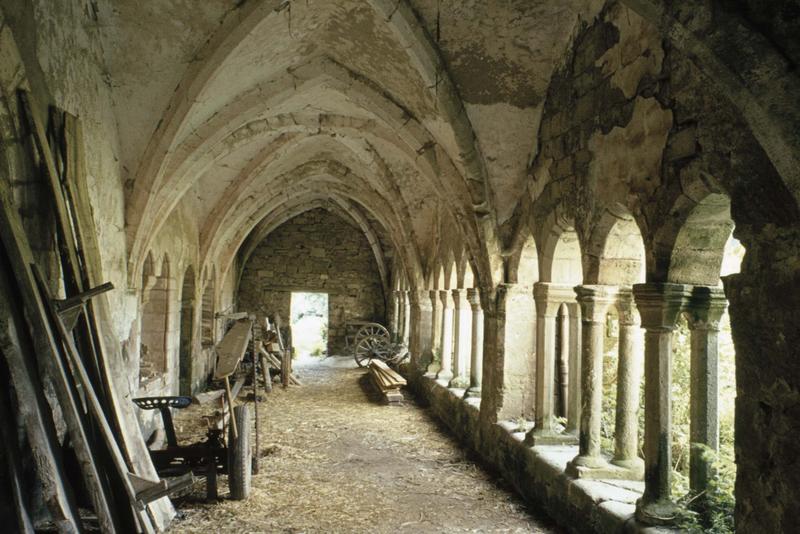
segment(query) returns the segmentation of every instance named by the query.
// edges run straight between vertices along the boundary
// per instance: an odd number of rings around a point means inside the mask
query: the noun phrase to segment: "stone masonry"
[[[255,250],[244,266],[239,293],[239,309],[262,315],[279,314],[284,322],[289,321],[291,296],[292,291],[325,292],[329,294],[328,354],[340,352],[344,349],[345,322],[352,319],[385,322],[384,296],[374,255],[362,233],[339,217],[320,207],[302,214],[285,223],[267,237]]]

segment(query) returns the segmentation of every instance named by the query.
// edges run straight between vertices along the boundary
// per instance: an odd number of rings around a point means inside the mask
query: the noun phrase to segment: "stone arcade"
[[[40,270],[64,297],[52,212],[44,197],[42,165],[18,95],[26,90],[44,118],[51,107],[78,117],[88,204],[83,208],[97,230],[91,261],[116,290],[99,297],[113,372],[117,415],[137,468],[152,471],[144,444],[160,423],[127,405],[133,396],[190,394],[203,390],[215,363],[214,347],[224,333],[219,315],[239,310],[287,316],[291,291],[324,291],[330,295],[328,352],[342,352],[347,320],[378,320],[410,348],[409,387],[461,442],[503,475],[521,497],[573,532],[621,532],[677,523],[684,503],[674,489],[675,346],[685,320],[689,340],[688,484],[693,494],[705,494],[717,476],[712,454],[720,448],[720,349],[728,315],[735,349],[735,522],[737,532],[792,532],[800,522],[800,472],[796,454],[800,423],[800,7],[795,0],[686,1],[632,0],[0,0],[1,179],[11,193]],[[732,233],[747,253],[738,269],[722,269]],[[152,508],[159,526],[167,529],[175,509],[165,499]],[[14,516],[14,503],[0,505],[2,520]],[[13,425],[24,444],[23,413]],[[1,451],[3,495],[9,481]]]

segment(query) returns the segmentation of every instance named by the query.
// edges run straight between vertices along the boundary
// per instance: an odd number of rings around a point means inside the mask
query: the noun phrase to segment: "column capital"
[[[639,322],[636,305],[634,301],[633,291],[630,286],[619,286],[617,297],[615,304],[619,317],[620,326],[635,326],[639,324]]]
[[[710,286],[694,286],[690,297],[686,307],[687,309],[689,326],[691,330],[718,330],[720,321],[728,305],[726,297],[722,288]]]
[[[654,331],[658,330],[667,331],[674,330],[680,313],[691,295],[691,286],[671,283],[645,283],[633,285],[633,290],[636,306],[639,311],[643,328]]]
[[[430,300],[435,303],[439,298],[439,290],[434,289],[430,289],[428,293]]]
[[[576,301],[574,285],[538,282],[533,285],[533,294],[536,306],[538,316],[555,316],[558,312],[560,305],[564,303],[571,303]]]
[[[453,308],[453,301],[452,296],[450,290],[439,290],[439,297],[442,303],[444,308]]]
[[[530,287],[521,284],[511,283],[501,283],[496,286],[496,293],[504,293],[508,295],[521,294],[529,295],[531,291]]]
[[[467,299],[471,306],[473,311],[477,311],[481,309],[481,293],[480,289],[476,288],[470,288],[466,290],[467,294]]]
[[[616,303],[619,290],[618,286],[606,285],[579,285],[574,288],[577,300],[581,307],[583,322],[604,322],[610,306]]]
[[[467,290],[462,288],[451,289],[452,299],[453,297],[454,308],[460,309],[468,307]]]
[[[415,304],[420,307],[420,309],[428,311],[432,310],[432,304],[430,298],[429,292],[426,290],[420,290],[415,293],[417,298]]]

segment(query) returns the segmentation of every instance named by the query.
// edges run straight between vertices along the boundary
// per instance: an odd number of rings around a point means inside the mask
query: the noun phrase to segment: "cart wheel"
[[[251,487],[251,474],[252,466],[250,440],[252,423],[249,405],[241,405],[234,408],[233,415],[236,419],[236,424],[238,431],[238,436],[234,440],[232,427],[229,425],[228,454],[228,478],[231,500],[244,500],[249,496]]]
[[[358,330],[353,341],[353,345],[357,345],[364,339],[370,337],[376,337],[383,338],[384,341],[388,343],[390,339],[390,334],[386,328],[378,323],[367,323]]]
[[[370,336],[360,340],[354,350],[354,358],[359,367],[367,367],[372,359],[378,357],[380,350],[384,343],[383,338],[378,336]]]

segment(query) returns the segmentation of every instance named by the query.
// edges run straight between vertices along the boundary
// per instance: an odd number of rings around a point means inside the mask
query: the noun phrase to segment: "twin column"
[[[637,328],[630,289],[615,286],[586,285],[575,288],[583,319],[582,370],[582,407],[579,436],[579,454],[567,465],[567,473],[574,477],[593,478],[614,478],[637,479],[642,477],[643,465],[637,454],[638,437],[637,422],[641,360],[637,338]],[[601,432],[603,389],[603,365],[606,319],[611,305],[618,309],[620,327],[618,349],[617,389],[616,393],[615,452],[610,465],[601,454]]]
[[[727,304],[721,288],[705,286],[689,286],[669,283],[657,284],[635,284],[634,292],[646,334],[645,346],[645,492],[637,504],[637,519],[646,524],[669,524],[677,515],[679,510],[671,496],[672,442],[671,401],[672,371],[672,335],[681,312],[687,312],[691,334],[690,438],[693,445],[690,458],[690,487],[698,493],[705,490],[712,471],[701,446],[716,452],[718,448],[718,406],[717,339],[720,320]]]

